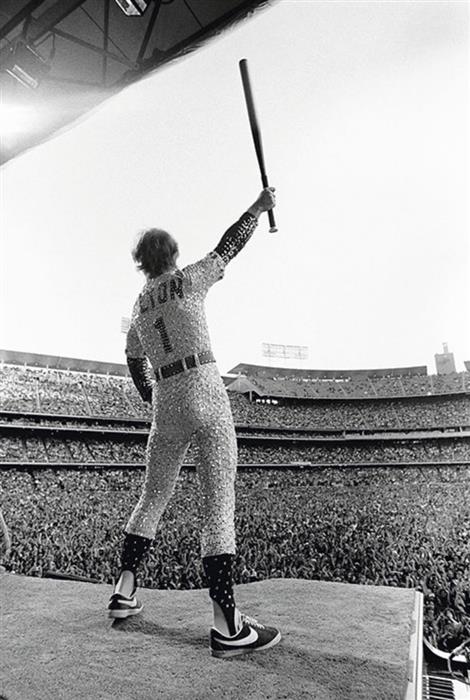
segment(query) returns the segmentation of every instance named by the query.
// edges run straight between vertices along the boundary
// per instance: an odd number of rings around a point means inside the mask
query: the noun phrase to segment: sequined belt
[[[214,354],[210,351],[204,351],[197,354],[188,356],[182,359],[161,367],[155,371],[155,376],[157,381],[167,378],[203,364],[215,362]]]

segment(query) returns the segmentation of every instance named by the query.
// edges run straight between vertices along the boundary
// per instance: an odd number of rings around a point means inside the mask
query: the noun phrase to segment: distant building
[[[443,352],[435,354],[436,371],[438,375],[442,375],[454,373],[456,372],[455,361],[453,353],[449,352],[447,343],[443,343]]]

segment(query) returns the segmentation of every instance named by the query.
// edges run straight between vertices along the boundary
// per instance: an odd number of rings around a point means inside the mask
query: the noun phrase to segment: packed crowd
[[[297,374],[292,375],[277,373],[275,368],[263,368],[252,370],[247,376],[263,395],[278,396],[286,396],[298,398],[321,398],[325,399],[344,398],[363,398],[417,396],[424,396],[440,394],[466,392],[470,391],[470,376],[468,372],[456,373],[445,375],[417,375],[405,374],[401,375],[391,374],[387,376],[378,376],[363,374],[338,377]]]
[[[235,421],[239,423],[270,424],[288,427],[363,429],[409,428],[468,425],[470,421],[470,397],[464,393],[450,397],[445,396],[451,389],[470,392],[470,380],[461,378],[470,372],[443,377],[423,377],[433,383],[433,389],[419,394],[420,398],[410,400],[398,397],[408,395],[406,391],[386,393],[387,381],[390,387],[409,382],[413,388],[420,377],[366,378],[369,383],[373,381],[377,384],[376,391],[357,393],[345,390],[346,382],[332,382],[342,388],[341,392],[337,388],[326,396],[330,401],[301,401],[279,397],[277,402],[250,401],[247,396],[229,390]],[[139,418],[150,418],[150,409],[141,400],[129,378],[70,371],[0,365],[0,411],[42,412],[78,416],[105,416]],[[295,380],[257,379],[259,387],[282,392],[286,390],[286,382]],[[314,398],[306,382],[294,381],[299,399]],[[356,395],[370,398],[365,400],[348,398]],[[378,399],[376,395],[393,397]],[[443,396],[432,395],[441,392]]]
[[[470,633],[470,471],[457,465],[425,468],[388,468],[252,469],[239,472],[237,479],[237,583],[280,577],[417,588],[425,594],[425,635],[444,649],[452,649]],[[144,473],[115,468],[86,471],[75,469],[49,469],[41,471],[13,469],[2,472],[0,505],[12,535],[11,557],[2,563],[16,573],[39,576],[53,570],[88,577],[110,584],[118,569],[122,529],[139,494]],[[199,555],[199,506],[197,477],[193,471],[183,470],[140,578],[141,586],[178,589],[200,588],[203,584]]]
[[[33,426],[59,428],[73,428],[74,430],[91,429],[122,431],[128,432],[137,430],[148,429],[151,421],[144,419],[139,420],[127,418],[85,417],[70,417],[62,415],[53,414],[47,415],[38,414],[34,415],[24,415],[7,412],[0,413],[0,429],[7,429],[12,426]]]
[[[319,402],[293,401],[273,402],[250,400],[243,394],[229,392],[235,423],[263,426],[278,426],[283,428],[336,429],[354,430],[395,428],[412,429],[470,425],[470,397],[465,395],[458,397],[427,398],[411,400],[406,399],[363,401],[364,400]]]
[[[238,456],[239,464],[292,464],[305,462],[312,464],[332,464],[336,465],[399,462],[405,463],[436,461],[446,462],[453,461],[470,461],[470,441],[456,439],[451,441],[426,440],[418,441],[411,440],[403,442],[393,441],[370,441],[366,443],[328,444],[304,444],[300,447],[289,444],[284,445],[279,443],[268,445],[261,445],[244,443],[239,445]]]
[[[286,464],[304,462],[315,464],[345,464],[438,461],[470,461],[470,442],[467,438],[390,440],[376,440],[343,442],[339,441],[317,442],[311,439],[296,443],[284,436],[260,440],[248,435],[238,435],[238,460],[240,464]],[[128,464],[145,462],[146,435],[119,438],[109,435],[89,437],[82,433],[75,438],[67,437],[5,437],[0,435],[0,464],[12,462],[30,463],[47,462],[53,463],[88,462]],[[196,456],[191,446],[185,456],[186,463],[194,463]]]
[[[132,417],[150,416],[150,411],[142,402],[130,378],[71,371],[0,365],[0,410],[53,413],[63,413],[73,416],[94,415]]]

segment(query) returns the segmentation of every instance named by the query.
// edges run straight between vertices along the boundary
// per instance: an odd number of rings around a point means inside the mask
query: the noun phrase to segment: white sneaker
[[[242,626],[237,634],[231,637],[226,637],[213,627],[210,633],[210,648],[212,656],[219,658],[227,658],[273,647],[281,641],[281,634],[276,628],[264,626],[255,619],[241,613]]]
[[[108,606],[108,617],[113,618],[120,618],[120,619],[135,615],[141,612],[143,608],[143,604],[135,597],[136,590],[135,588],[130,598],[118,593],[113,593],[110,598]]]

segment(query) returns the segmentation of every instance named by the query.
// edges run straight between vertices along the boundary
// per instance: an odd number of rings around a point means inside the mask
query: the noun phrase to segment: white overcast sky
[[[263,218],[253,239],[227,269],[225,278],[210,291],[207,306],[214,350],[223,373],[239,362],[262,363],[261,342],[309,345],[309,367],[329,369],[426,365],[434,372],[433,356],[446,340],[455,353],[459,371],[470,357],[469,294],[469,4],[465,2],[327,2],[283,0],[192,54],[120,93],[69,130],[7,164],[1,171],[2,213],[0,348],[118,362],[124,362],[120,317],[128,316],[143,279],[134,267],[129,253],[138,230],[148,226],[167,228],[180,243],[180,267],[211,251],[226,228],[250,205],[261,189],[238,71],[238,59],[248,58],[271,183],[278,189],[278,235],[268,234],[268,222]]]

